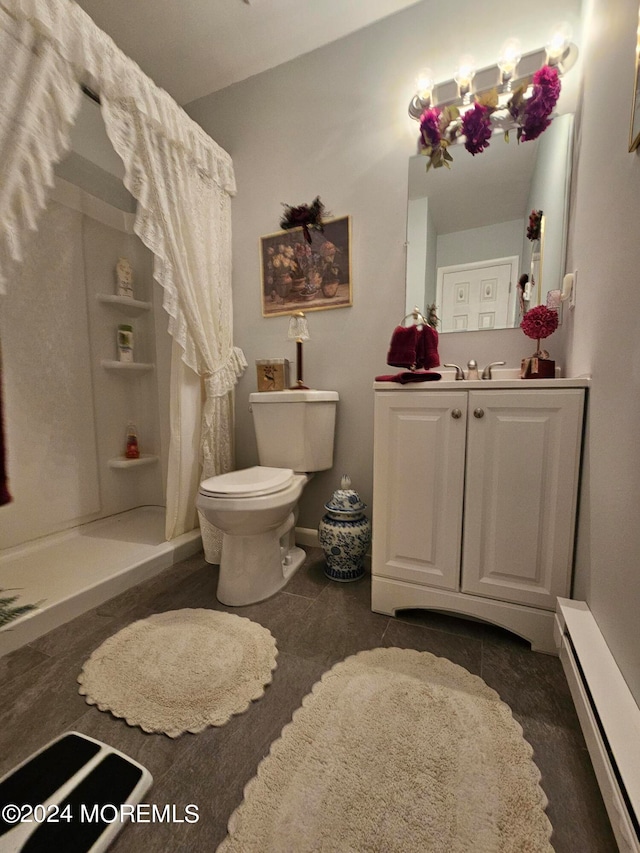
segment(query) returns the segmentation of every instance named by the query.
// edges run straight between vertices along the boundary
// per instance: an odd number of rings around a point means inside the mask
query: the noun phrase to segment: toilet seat
[[[227,498],[247,498],[273,494],[285,489],[291,484],[294,474],[293,469],[262,466],[255,466],[212,477],[202,482],[199,491],[204,496]]]

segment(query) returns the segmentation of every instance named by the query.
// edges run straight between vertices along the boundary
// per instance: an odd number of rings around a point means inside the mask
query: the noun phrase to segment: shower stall
[[[160,286],[153,279],[153,256],[133,232],[135,201],[122,184],[122,166],[106,136],[98,106],[87,100],[72,133],[73,150],[56,169],[56,185],[36,232],[32,233],[14,284],[3,299],[0,325],[3,350],[3,375],[8,466],[13,503],[3,507],[0,530],[0,590],[19,597],[17,604],[37,604],[37,608],[0,630],[0,656],[201,549],[201,538],[194,515],[194,530],[165,541],[165,501],[169,437],[169,384],[172,344]],[[127,258],[133,270],[133,299],[117,295],[115,268],[120,257]],[[117,330],[122,323],[133,328],[133,363],[118,361]],[[128,424],[136,425],[141,456],[128,460],[124,454]]]

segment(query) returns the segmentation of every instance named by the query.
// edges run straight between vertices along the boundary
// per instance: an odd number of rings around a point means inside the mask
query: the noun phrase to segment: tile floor
[[[335,584],[324,577],[322,551],[311,548],[304,565],[285,590],[266,602],[238,609],[226,608],[216,601],[217,568],[207,564],[200,553],[16,651],[0,660],[0,776],[56,735],[74,729],[113,745],[145,765],[155,778],[145,802],[176,805],[179,813],[188,804],[198,805],[199,822],[127,825],[110,849],[115,853],[211,853],[225,836],[228,817],[242,799],[244,786],[254,776],[257,766],[314,683],[336,662],[362,649],[383,646],[411,647],[446,657],[483,677],[512,709],[534,751],[549,802],[547,813],[554,827],[553,844],[556,853],[613,853],[617,850],[558,658],[530,652],[529,645],[498,628],[425,611],[406,611],[397,619],[370,612],[370,576],[351,584]],[[86,657],[104,640],[130,622],[155,612],[188,607],[206,607],[240,613],[266,626],[278,640],[278,667],[264,697],[223,727],[171,740],[163,735],[149,735],[87,705],[77,689],[76,678]]]

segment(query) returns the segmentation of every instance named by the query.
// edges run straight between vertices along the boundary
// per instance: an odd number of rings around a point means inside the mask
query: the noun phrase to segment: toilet
[[[222,531],[223,537],[217,597],[221,603],[231,606],[241,606],[265,600],[284,587],[304,561],[306,553],[294,544],[298,502],[305,486],[314,472],[330,469],[333,464],[335,421],[338,393],[334,391],[296,390],[251,393],[249,398],[257,441],[259,465],[209,478],[201,483],[196,504],[206,519]]]

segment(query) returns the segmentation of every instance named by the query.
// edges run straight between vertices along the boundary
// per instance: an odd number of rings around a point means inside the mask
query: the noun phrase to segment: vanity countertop
[[[520,390],[537,389],[588,388],[590,383],[590,377],[583,376],[574,378],[530,379],[516,379],[502,380],[498,379],[486,380],[456,380],[445,378],[435,381],[401,383],[390,381],[373,381],[374,391],[412,392],[421,391],[484,390],[516,389]]]

